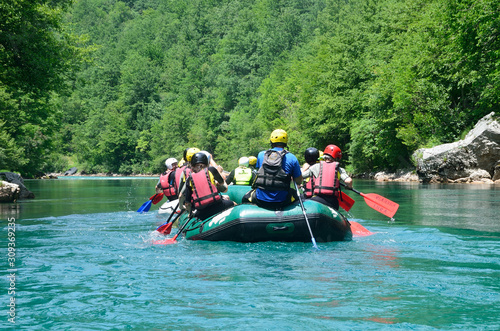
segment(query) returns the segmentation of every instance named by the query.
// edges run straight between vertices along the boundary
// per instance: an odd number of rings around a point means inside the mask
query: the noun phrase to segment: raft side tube
[[[261,208],[255,205],[245,204],[236,206],[203,221],[199,220],[194,221],[186,230],[186,239],[191,240],[252,242],[272,241],[293,242],[310,242],[310,235],[300,205],[296,203],[289,206],[282,210],[272,210]],[[351,240],[352,234],[349,223],[343,215],[334,210],[314,201],[305,201],[304,206],[307,213],[310,225],[317,242],[325,242]]]

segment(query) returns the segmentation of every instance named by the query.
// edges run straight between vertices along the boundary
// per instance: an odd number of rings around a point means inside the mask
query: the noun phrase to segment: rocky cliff
[[[483,182],[487,183],[500,182],[500,124],[496,115],[492,112],[480,120],[464,139],[456,142],[441,145],[426,149],[419,149],[412,155],[417,165],[417,174],[421,182]]]

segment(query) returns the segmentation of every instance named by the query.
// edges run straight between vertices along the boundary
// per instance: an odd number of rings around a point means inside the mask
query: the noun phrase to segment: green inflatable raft
[[[269,210],[250,204],[241,204],[241,200],[244,194],[250,190],[250,186],[240,186],[230,185],[227,194],[231,200],[235,201],[238,205],[203,221],[195,218],[190,220],[187,216],[181,216],[178,227],[182,227],[185,222],[189,221],[184,231],[186,239],[192,240],[251,242],[275,241],[286,242],[310,242],[311,238],[303,212],[299,202],[290,205],[280,210]],[[317,202],[304,199],[303,203],[312,232],[317,242],[324,242],[352,240],[352,233],[350,224],[344,216],[335,210]]]

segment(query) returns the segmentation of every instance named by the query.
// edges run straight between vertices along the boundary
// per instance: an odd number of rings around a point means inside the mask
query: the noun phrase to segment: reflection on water
[[[364,193],[377,193],[400,204],[399,209],[395,216],[396,222],[400,224],[409,224],[435,227],[468,229],[496,233],[500,233],[500,225],[498,213],[500,209],[500,185],[480,184],[422,184],[410,182],[384,182],[358,181],[354,184],[356,188]],[[382,215],[375,212],[364,203],[363,198],[349,191],[345,192],[355,199],[356,203],[350,213],[357,218],[388,221],[388,219]]]
[[[17,218],[36,218],[50,216],[58,216],[74,214],[107,212],[114,211],[137,210],[141,204],[148,200],[151,195],[155,193],[155,186],[158,179],[154,177],[125,177],[79,177],[76,176],[53,180],[25,180],[26,187],[35,194],[36,199],[21,200],[13,204],[0,204],[0,212],[3,217],[10,215]]]

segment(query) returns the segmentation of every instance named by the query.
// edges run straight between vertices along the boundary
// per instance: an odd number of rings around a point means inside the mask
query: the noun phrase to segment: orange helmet
[[[335,159],[339,159],[339,161],[342,157],[342,152],[340,148],[338,146],[334,145],[329,145],[325,148],[324,153],[324,155],[328,155]]]

